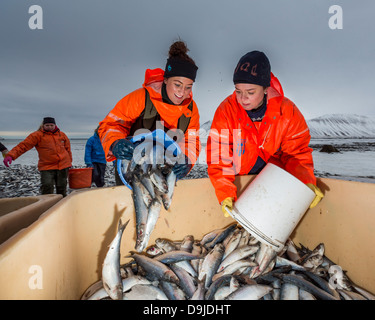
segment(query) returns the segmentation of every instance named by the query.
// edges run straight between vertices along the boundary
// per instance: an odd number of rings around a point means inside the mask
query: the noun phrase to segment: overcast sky
[[[350,113],[375,116],[373,90],[375,69],[375,23],[374,18],[375,0],[352,1],[348,0],[230,0],[61,0],[0,0],[0,136],[18,136],[23,138],[37,129],[45,116],[56,117],[57,126],[71,138],[90,136],[98,124],[122,97],[142,86],[146,68],[165,68],[169,46],[179,37],[187,43],[191,56],[199,67],[192,93],[199,109],[202,124],[212,118],[217,107],[234,89],[232,79],[233,71],[240,57],[251,50],[264,51],[269,58],[272,71],[282,84],[285,95],[297,105],[307,120],[326,114],[339,113]],[[43,29],[29,29],[29,19],[35,15],[28,12],[31,5],[39,5],[43,11]],[[331,5],[339,5],[342,9],[343,29],[330,29],[329,22],[340,13],[328,13]]]

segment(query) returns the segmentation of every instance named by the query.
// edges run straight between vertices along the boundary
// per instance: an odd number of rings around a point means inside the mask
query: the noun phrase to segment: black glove
[[[185,156],[185,160],[184,163],[176,163],[172,168],[172,170],[175,174],[177,178],[177,180],[181,179],[187,175],[191,169],[192,168],[192,164],[188,164],[189,160],[187,156]]]
[[[132,159],[135,146],[130,140],[126,139],[119,139],[112,144],[111,149],[114,156],[118,159],[122,160],[127,159],[125,160],[130,160]]]

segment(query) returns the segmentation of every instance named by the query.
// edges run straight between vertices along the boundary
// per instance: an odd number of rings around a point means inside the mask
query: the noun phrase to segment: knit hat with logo
[[[194,60],[189,57],[187,53],[189,50],[186,45],[183,41],[175,41],[171,46],[169,52],[169,57],[166,64],[164,72],[164,77],[167,78],[178,76],[188,78],[195,81],[196,76],[198,68],[195,64]]]
[[[269,87],[271,79],[271,68],[270,63],[267,57],[263,52],[257,51],[252,51],[242,56],[237,65],[234,72],[233,79],[234,84],[241,83],[247,83],[259,85],[265,87]]]

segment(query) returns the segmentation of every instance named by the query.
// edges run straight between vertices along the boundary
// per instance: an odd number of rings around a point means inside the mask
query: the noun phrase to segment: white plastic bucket
[[[258,175],[243,192],[234,204],[233,212],[228,211],[245,229],[260,241],[268,245],[278,252],[282,250],[286,241],[294,229],[309,207],[315,196],[314,192],[302,182],[278,166],[268,163]]]

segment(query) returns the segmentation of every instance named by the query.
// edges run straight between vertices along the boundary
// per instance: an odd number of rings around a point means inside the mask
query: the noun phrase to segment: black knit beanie
[[[167,59],[167,63],[165,69],[164,78],[168,78],[176,76],[185,77],[195,81],[196,75],[198,68],[197,66],[189,61],[175,57],[174,57]]]
[[[256,84],[265,87],[269,87],[271,79],[271,68],[270,63],[267,57],[263,52],[257,51],[252,51],[242,56],[238,63],[234,72],[233,79],[234,84],[239,83],[245,83]]]
[[[52,117],[44,117],[43,122],[43,124],[47,124],[49,123],[56,124],[55,121],[56,120]]]

